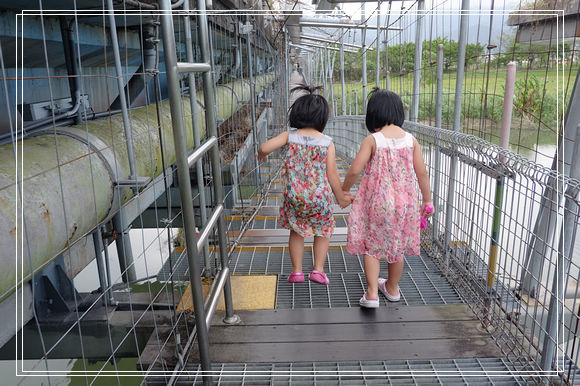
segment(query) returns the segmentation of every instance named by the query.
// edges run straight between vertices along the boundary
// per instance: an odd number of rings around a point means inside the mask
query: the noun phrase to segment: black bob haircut
[[[404,120],[404,112],[402,100],[397,94],[391,91],[381,90],[375,87],[371,93],[367,106],[366,118],[365,120],[367,129],[372,133],[377,129],[381,128],[387,125],[393,124],[397,126],[402,127]]]
[[[309,127],[315,128],[318,132],[323,132],[329,117],[329,107],[328,103],[324,97],[313,93],[322,87],[313,87],[302,84],[292,89],[291,91],[303,90],[308,93],[298,98],[291,106],[289,114],[289,124],[291,127],[299,129]]]

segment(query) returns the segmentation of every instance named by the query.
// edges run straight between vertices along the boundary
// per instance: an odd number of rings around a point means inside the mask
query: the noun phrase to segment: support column
[[[390,89],[390,81],[389,58],[389,54],[388,50],[389,46],[388,39],[388,29],[390,20],[390,16],[392,7],[392,2],[393,1],[389,0],[389,6],[387,14],[385,26],[387,27],[385,30],[385,67],[386,71],[385,74],[386,78],[385,89],[388,90]]]
[[[439,203],[440,201],[440,166],[441,162],[440,147],[440,143],[439,139],[436,139],[434,157],[435,157],[434,166],[435,173],[434,174],[433,199],[434,209],[433,234],[433,239],[438,241],[441,216]],[[442,128],[442,109],[443,87],[444,44],[438,44],[437,61],[437,74],[436,97],[436,105],[435,110],[436,114],[435,125],[438,128]]]
[[[115,241],[119,263],[122,274],[122,279],[125,284],[136,280],[136,275],[135,268],[133,264],[133,257],[130,236],[130,231],[131,227],[130,224],[125,224],[123,210],[121,209],[118,214],[113,217],[113,225],[117,236]]]
[[[459,133],[461,126],[461,112],[462,106],[463,84],[465,61],[468,16],[467,12],[469,9],[469,0],[462,0],[462,10],[460,26],[456,83],[454,110],[454,115],[453,130]],[[449,183],[446,208],[445,231],[445,238],[444,242],[445,254],[445,268],[447,272],[449,265],[449,261],[451,249],[451,238],[453,230],[453,217],[455,193],[455,187],[457,163],[457,156],[452,156],[451,161],[449,175]],[[423,0],[419,0],[419,4],[423,3]]]
[[[362,99],[363,97],[362,106],[362,114],[366,114],[367,94],[368,96],[367,87],[367,58],[366,35],[366,31],[365,13],[366,3],[363,3],[361,11],[361,21],[365,26],[362,30]]]
[[[415,45],[414,68],[414,76],[412,102],[411,121],[418,122],[420,95],[421,68],[422,50],[422,30],[424,16],[422,12],[424,9],[424,0],[418,0],[417,5],[417,12],[416,32]],[[463,16],[461,22],[463,27]]]
[[[346,115],[346,92],[345,88],[344,67],[344,49],[343,28],[341,28],[340,31],[340,63],[341,85],[341,89],[342,95],[341,93],[342,101],[342,115]]]
[[[381,34],[380,15],[380,11],[381,1],[380,0],[378,1],[377,10],[377,21],[376,26],[377,24],[376,51],[377,49],[376,56],[376,87],[380,89],[380,42]]]
[[[258,148],[257,142],[257,138],[256,115],[255,107],[256,101],[255,88],[255,84],[253,76],[253,69],[254,69],[252,57],[251,36],[252,31],[248,31],[247,34],[246,39],[248,58],[248,68],[250,84],[250,105],[251,109],[252,129],[252,135],[254,151],[254,154],[257,154]],[[257,157],[254,157],[254,174],[255,176],[254,181],[256,186],[259,186],[260,173],[259,164]],[[247,20],[249,23],[249,15]]]

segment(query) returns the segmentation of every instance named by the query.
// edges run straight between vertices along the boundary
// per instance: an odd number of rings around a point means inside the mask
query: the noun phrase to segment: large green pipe
[[[30,280],[31,264],[35,271],[44,266],[61,254],[73,243],[86,235],[133,196],[131,189],[122,189],[120,198],[115,199],[112,169],[119,179],[128,179],[129,167],[122,118],[119,114],[56,130],[76,133],[77,139],[64,135],[54,135],[53,128],[44,134],[18,142],[19,173],[22,178],[18,187],[23,197],[18,197],[14,148],[12,144],[0,147],[0,265],[0,300],[15,290],[16,265],[18,261],[18,277]],[[131,110],[136,171],[138,175],[153,178],[161,174],[163,169],[155,104]],[[219,87],[216,91],[219,105],[219,118],[224,120],[230,117],[241,104],[241,95],[249,95],[250,87],[248,82],[236,81]],[[174,162],[175,156],[169,102],[160,102],[160,111],[166,166]],[[193,149],[193,138],[189,100],[184,98],[183,107],[188,149]],[[261,90],[273,82],[275,76],[271,73],[256,77],[256,89]],[[205,126],[202,108],[197,118],[203,131]],[[95,148],[89,152],[89,146],[78,136],[86,139],[88,135]],[[203,93],[198,92],[197,99],[204,106]],[[24,215],[24,227],[22,222],[21,209]],[[23,237],[23,248],[19,247]]]

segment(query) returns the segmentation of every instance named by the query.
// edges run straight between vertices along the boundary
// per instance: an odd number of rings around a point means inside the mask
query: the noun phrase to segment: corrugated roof
[[[523,6],[519,9],[511,13],[507,20],[506,24],[512,26],[517,26],[538,21],[556,19],[562,15],[562,10],[564,10],[564,16],[567,16],[580,14],[580,0],[539,0]]]

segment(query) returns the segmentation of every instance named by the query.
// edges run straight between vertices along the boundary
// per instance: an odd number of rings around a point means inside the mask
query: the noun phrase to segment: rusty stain
[[[73,238],[78,228],[78,226],[75,222],[73,225],[73,230],[70,237],[69,236],[69,240],[70,242]],[[67,243],[68,245],[68,240]]]
[[[42,210],[42,214],[44,218],[45,222],[50,223],[51,219],[51,217],[50,213],[48,209],[44,203],[43,202],[40,206],[40,207]]]
[[[17,235],[16,234],[16,230],[17,231],[16,227],[12,227],[14,228],[10,231],[10,235],[13,236]]]
[[[65,249],[69,247],[69,242],[72,241],[73,238],[78,228],[78,226],[75,222],[73,225],[73,230],[70,237],[69,237],[64,246]]]

